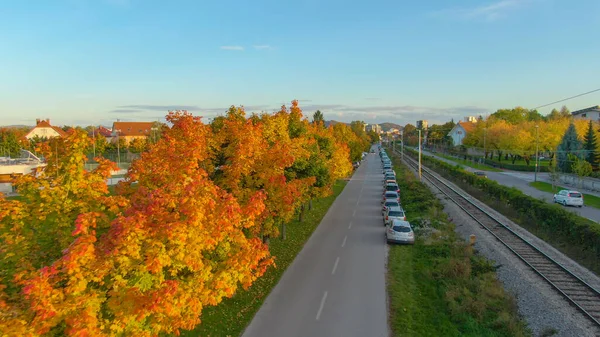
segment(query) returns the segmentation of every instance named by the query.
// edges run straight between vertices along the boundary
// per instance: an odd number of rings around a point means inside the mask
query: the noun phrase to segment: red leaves
[[[312,128],[304,118],[296,100],[289,111],[285,108],[273,115],[254,116],[247,121],[243,108],[231,108],[227,116],[218,118],[210,126],[185,111],[170,112],[166,119],[173,125],[131,167],[126,181],[117,188],[119,196],[110,196],[105,182],[115,164],[98,157],[99,167],[92,172],[83,171],[82,166],[89,140],[77,131],[72,131],[67,141],[59,140],[43,147],[49,164],[41,177],[21,177],[18,185],[27,202],[8,202],[0,197],[0,224],[4,230],[0,246],[0,253],[10,266],[16,266],[12,280],[0,279],[0,329],[19,335],[41,335],[62,322],[67,324],[64,333],[70,336],[113,336],[120,335],[153,336],[163,333],[178,333],[180,329],[191,329],[198,323],[203,308],[208,305],[216,305],[242,288],[246,289],[275,263],[261,237],[278,235],[278,224],[290,220],[300,205],[314,194],[316,177],[306,174],[309,161],[316,159],[333,168],[330,184],[349,171],[348,148],[334,138],[334,130]],[[331,155],[319,152],[316,135],[337,144],[338,150]],[[3,293],[6,284],[17,283],[19,292]],[[19,252],[12,257],[6,253]]]

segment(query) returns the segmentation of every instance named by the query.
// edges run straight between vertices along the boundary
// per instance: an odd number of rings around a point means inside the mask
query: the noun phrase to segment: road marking
[[[354,215],[355,217],[356,209],[354,209],[353,213],[353,217]]]
[[[345,236],[342,244],[341,247],[344,247],[346,243],[347,237],[348,236]]]
[[[351,229],[352,225],[352,220],[349,224],[348,229]]]
[[[341,258],[337,257],[332,270],[331,274],[334,275],[338,265],[340,259]]]
[[[328,293],[329,292],[325,291],[322,299],[320,305],[319,309],[316,316],[316,320],[319,320],[321,314],[327,297]]]

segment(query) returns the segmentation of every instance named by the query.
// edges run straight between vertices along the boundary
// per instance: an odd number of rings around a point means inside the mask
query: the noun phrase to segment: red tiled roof
[[[152,122],[113,122],[113,132],[119,132],[119,136],[148,136],[151,134],[151,130],[154,123]]]
[[[97,127],[99,128],[95,128],[87,134],[91,137],[98,136],[111,137],[112,135],[112,131],[102,126]]]
[[[58,133],[60,137],[65,137],[67,134],[59,127],[54,126],[50,125],[49,119],[43,120],[37,119],[36,122],[36,126],[29,131],[24,137],[27,137],[31,132],[37,128],[50,128],[57,132]]]
[[[460,121],[462,122],[457,123],[460,124],[462,128],[463,127],[467,133],[474,131],[476,128],[476,123],[470,122],[466,122]]]

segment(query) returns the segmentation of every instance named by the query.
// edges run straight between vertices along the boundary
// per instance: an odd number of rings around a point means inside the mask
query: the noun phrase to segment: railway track
[[[600,292],[564,267],[558,262],[547,255],[534,245],[514,231],[507,225],[471,201],[469,196],[464,195],[435,175],[427,168],[421,166],[422,177],[428,181],[437,188],[478,223],[493,235],[527,265],[545,280],[598,326],[600,326]],[[413,168],[418,169],[418,161],[405,154],[405,161]]]

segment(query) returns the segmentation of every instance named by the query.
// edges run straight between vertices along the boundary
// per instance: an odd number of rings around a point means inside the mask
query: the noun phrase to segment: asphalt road
[[[319,226],[269,295],[242,336],[247,337],[284,337],[338,337],[370,337],[389,336],[385,278],[386,247],[380,207],[382,188],[381,163],[378,154],[369,154],[358,169],[343,191],[334,202]]]

